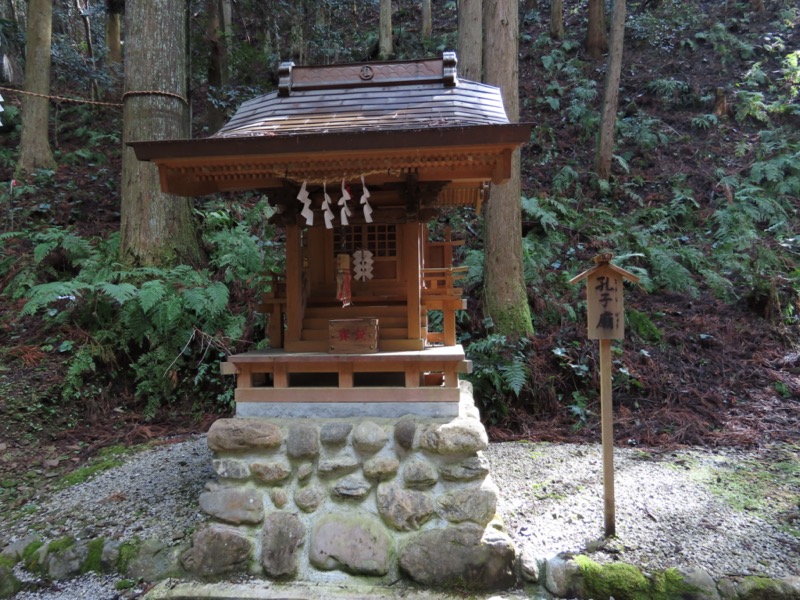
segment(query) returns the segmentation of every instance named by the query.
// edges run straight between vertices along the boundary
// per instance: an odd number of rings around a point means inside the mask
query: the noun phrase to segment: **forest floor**
[[[649,294],[635,289],[626,298],[626,306],[650,316],[661,332],[658,344],[631,337],[619,346],[627,377],[614,385],[616,443],[633,446],[760,446],[779,441],[797,445],[800,428],[800,355],[797,323],[786,324],[775,311],[774,298],[744,299],[731,305],[704,291],[695,297],[674,293]],[[171,406],[146,422],[125,388],[108,390],[101,400],[66,407],[60,397],[67,364],[51,332],[43,332],[36,317],[18,318],[25,301],[2,293],[16,273],[14,266],[0,281],[0,508],[20,507],[35,491],[53,484],[67,472],[83,467],[106,446],[139,444],[158,438],[204,432],[221,413],[204,414],[189,406]],[[0,233],[26,228],[69,226],[83,236],[105,236],[119,228],[119,134],[122,116],[112,108],[73,117],[63,110],[56,125],[60,133],[54,147],[61,157],[57,171],[43,185],[17,191],[12,198],[7,191],[13,176],[13,153],[19,136],[0,134]],[[523,397],[511,406],[507,417],[488,424],[492,440],[528,439],[538,441],[582,442],[599,440],[599,405],[594,399],[579,407],[550,398]],[[589,386],[597,384],[597,349],[585,343],[585,334],[576,323],[540,321],[529,349],[535,385],[547,390],[550,379],[563,377],[565,366],[554,348],[581,345]],[[710,188],[714,186],[703,163],[691,159],[699,146],[733,154],[734,142],[721,130],[676,140],[666,152],[657,154],[635,175],[652,182],[679,173]],[[629,73],[678,72],[687,66],[664,58],[668,52],[638,52],[634,49],[626,60]],[[521,92],[524,98],[537,95],[545,75],[527,37],[521,44]],[[571,148],[587,166],[592,163],[592,145],[566,134],[558,143],[564,150]],[[531,162],[525,172],[527,189],[545,186],[553,178]],[[107,135],[109,139],[89,148],[85,138],[69,133],[82,126]],[[692,68],[706,69],[707,87],[715,87],[717,76],[700,48]],[[32,247],[21,244],[9,248],[18,253],[17,265],[26,264]],[[636,95],[645,85],[631,75],[624,81],[629,95]],[[523,101],[523,120],[542,117]],[[553,130],[558,130],[559,114],[548,112]],[[83,335],[80,331],[64,330],[62,340]],[[585,257],[590,260],[594,248],[588,243]],[[680,115],[662,115],[667,122]],[[641,106],[648,98],[636,96]]]

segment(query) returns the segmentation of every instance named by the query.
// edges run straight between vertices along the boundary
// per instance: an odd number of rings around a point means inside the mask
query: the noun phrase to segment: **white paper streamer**
[[[325,225],[327,229],[333,229],[333,224],[334,214],[331,208],[331,199],[327,192],[326,187],[326,183],[323,183],[324,199],[322,206],[324,213]]]
[[[363,192],[360,200],[360,204],[364,205],[364,209],[363,207],[365,221],[368,223],[373,223],[372,214],[373,210],[368,201],[370,195],[369,191],[366,186],[363,174],[361,180]]]
[[[310,208],[311,200],[307,191],[307,182],[304,181],[298,194],[297,199],[303,204],[303,208],[301,214],[306,220],[306,224],[309,226],[313,226],[314,214],[312,209]]]
[[[341,187],[342,191],[342,196],[338,202],[338,205],[342,207],[340,213],[340,218],[342,225],[346,226],[349,225],[348,217],[352,214],[348,206],[347,201],[351,199],[351,196],[347,190],[345,186],[345,181],[343,178]]]

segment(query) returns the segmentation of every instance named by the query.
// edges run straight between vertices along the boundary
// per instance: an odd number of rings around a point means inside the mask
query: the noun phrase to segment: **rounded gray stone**
[[[441,465],[439,471],[441,475],[442,479],[449,481],[459,481],[466,482],[485,478],[489,473],[489,462],[484,456],[474,456],[453,464],[447,464]]]
[[[295,492],[294,499],[296,505],[303,511],[307,513],[311,513],[317,510],[324,500],[326,496],[325,490],[321,486],[312,485],[305,488],[300,489]]]
[[[552,557],[546,562],[544,582],[546,589],[557,597],[569,597],[573,595],[577,589],[580,577],[580,569],[577,563],[573,560],[569,558],[565,558],[559,555]]]
[[[346,477],[337,482],[333,488],[333,494],[339,499],[361,501],[371,492],[371,484],[359,474],[354,474]]]
[[[684,596],[688,600],[720,600],[720,596],[717,589],[717,585],[713,578],[704,570],[698,567],[686,567],[684,568],[679,568],[678,571],[686,583],[694,588],[691,592]]]
[[[486,434],[486,429],[478,419],[459,418],[440,426],[430,425],[421,432],[419,442],[420,448],[428,452],[445,456],[471,456],[489,447],[489,438]]]
[[[361,452],[365,454],[374,454],[383,448],[388,441],[388,434],[381,426],[371,421],[363,421],[355,427],[353,434],[353,445]]]
[[[353,515],[333,514],[321,517],[316,523],[312,531],[309,554],[309,559],[312,565],[322,570],[341,570],[352,574],[382,576],[389,572],[393,550],[393,543],[391,537],[377,518],[367,515]]]
[[[400,447],[406,450],[410,450],[413,446],[417,425],[414,417],[408,416],[404,416],[395,424],[394,433],[395,440]]]
[[[527,582],[532,583],[538,583],[540,575],[540,570],[539,559],[529,550],[523,550],[520,557],[520,569],[522,578]]]
[[[275,578],[281,578],[293,576],[298,568],[299,550],[305,540],[305,527],[297,516],[282,512],[276,512],[269,515],[265,520],[262,532],[262,563],[268,576]]]
[[[87,541],[80,541],[69,547],[53,552],[48,553],[45,566],[48,577],[52,580],[60,580],[74,577],[80,574],[81,566],[85,561],[89,552]]]
[[[187,543],[175,546],[170,546],[164,541],[152,539],[147,539],[139,546],[137,554],[128,564],[127,576],[134,579],[141,579],[148,582],[159,581],[168,577],[180,577],[186,574],[180,559],[187,548]]]
[[[420,436],[420,447],[429,452],[449,456],[462,455],[466,457],[486,449],[488,445],[488,437],[485,429],[479,420],[471,418],[458,418],[449,423],[438,426],[428,426]]]
[[[274,506],[279,509],[285,507],[288,502],[288,496],[285,490],[281,488],[278,488],[270,490],[270,498]]]
[[[400,569],[410,579],[425,586],[440,587],[458,586],[476,589],[505,589],[514,585],[516,581],[514,570],[516,552],[513,543],[507,535],[492,528],[485,529],[475,524],[468,523],[455,527],[423,531],[417,534],[404,545],[399,554]]]
[[[420,458],[416,458],[406,462],[403,468],[403,479],[407,487],[414,489],[424,489],[434,486],[438,480],[438,476],[436,468],[429,461]]]
[[[262,495],[254,489],[224,488],[214,491],[208,491],[201,493],[199,501],[202,510],[213,517],[234,524],[256,524],[262,522],[264,515]]]
[[[221,478],[238,479],[247,479],[250,475],[250,470],[248,464],[242,461],[233,459],[217,459],[212,461],[212,466],[216,474]]]
[[[399,462],[396,458],[389,456],[374,456],[365,461],[363,467],[363,472],[366,478],[371,480],[382,481],[388,480],[395,476],[399,468]]]
[[[320,429],[320,439],[323,444],[329,446],[340,446],[345,444],[352,429],[352,424],[347,422],[327,422],[322,425]]]
[[[322,478],[339,477],[356,471],[360,465],[359,461],[355,457],[347,455],[329,459],[324,459],[320,460],[317,466],[317,474]]]
[[[448,521],[455,523],[470,521],[480,525],[486,525],[495,517],[497,505],[497,488],[493,485],[484,481],[484,485],[459,489],[449,492],[438,499],[438,514]]]
[[[314,468],[312,463],[304,463],[299,465],[297,469],[297,477],[300,482],[305,481],[313,474]]]
[[[306,458],[315,458],[319,453],[318,430],[316,426],[308,425],[294,425],[289,428],[286,443],[286,450],[289,457],[297,459]]]
[[[243,573],[247,571],[248,565],[252,557],[253,544],[244,534],[232,527],[213,524],[196,532],[192,537],[192,546],[181,555],[180,560],[184,568],[189,572],[201,578],[213,578],[233,573]]]
[[[283,442],[283,436],[278,426],[264,419],[226,418],[215,421],[210,427],[207,438],[208,445],[211,450],[217,452],[277,448]]]
[[[292,468],[288,461],[282,460],[278,461],[260,462],[255,462],[250,465],[250,469],[253,476],[257,481],[268,484],[275,484],[284,481],[292,475]]]
[[[430,496],[424,492],[408,490],[403,490],[399,485],[383,483],[378,486],[377,493],[377,505],[380,516],[389,526],[398,531],[407,531],[416,530],[433,516],[434,505]]]

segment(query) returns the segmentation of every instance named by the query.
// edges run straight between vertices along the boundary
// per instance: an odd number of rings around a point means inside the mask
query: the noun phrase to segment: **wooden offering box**
[[[372,318],[329,320],[329,352],[341,354],[365,354],[378,352],[378,330],[379,320]]]

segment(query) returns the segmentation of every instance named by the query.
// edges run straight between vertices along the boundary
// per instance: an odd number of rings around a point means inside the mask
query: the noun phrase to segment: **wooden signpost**
[[[615,536],[615,508],[614,491],[612,381],[611,340],[624,338],[623,280],[626,279],[636,284],[640,279],[631,273],[611,263],[612,253],[603,253],[594,258],[595,266],[571,279],[569,283],[574,284],[586,279],[587,285],[587,307],[588,339],[599,339],[600,349],[601,416],[601,430],[603,463],[605,536]]]

